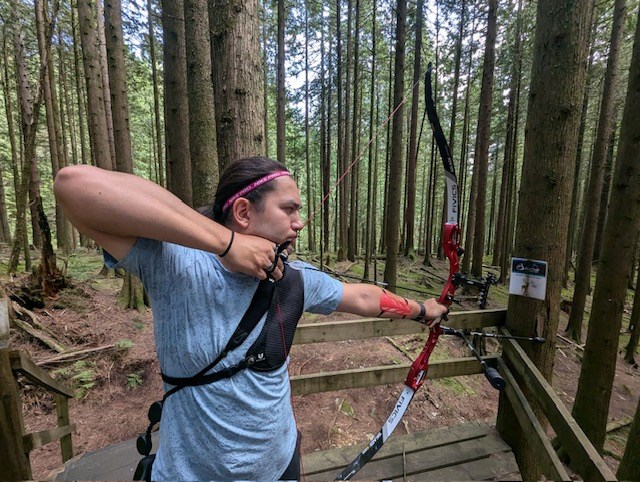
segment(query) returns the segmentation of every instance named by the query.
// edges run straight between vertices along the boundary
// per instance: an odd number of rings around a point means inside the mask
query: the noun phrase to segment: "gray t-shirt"
[[[290,386],[286,364],[271,372],[261,373],[246,369],[229,378],[202,386],[185,388],[170,396],[164,404],[160,434],[160,443],[152,474],[154,480],[272,480],[278,478],[287,467],[294,452],[297,434],[290,397]],[[214,360],[226,345],[247,309],[258,284],[258,279],[242,274],[229,272],[214,254],[169,243],[140,238],[120,263],[105,252],[105,262],[109,268],[122,268],[141,278],[149,296],[154,316],[154,335],[159,364],[163,373],[175,377],[191,377]],[[305,263],[294,262],[289,265],[301,270],[304,282],[304,309],[309,312],[327,314],[335,311],[342,298],[342,284],[324,273],[304,268]],[[244,343],[225,358],[214,370],[236,364],[259,335],[266,318],[266,314]],[[165,384],[165,390],[172,388]]]

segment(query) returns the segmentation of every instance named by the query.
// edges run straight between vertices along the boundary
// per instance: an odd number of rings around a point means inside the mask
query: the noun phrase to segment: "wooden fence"
[[[2,469],[1,478],[5,480],[23,480],[32,478],[29,457],[31,451],[50,442],[60,441],[63,462],[73,457],[71,433],[75,430],[75,424],[70,424],[68,401],[74,395],[72,389],[51,377],[48,373],[37,366],[22,352],[11,350],[9,331],[8,299],[0,299],[0,465]],[[17,374],[22,374],[37,385],[44,387],[55,394],[58,427],[48,430],[25,434],[19,388],[15,378]]]

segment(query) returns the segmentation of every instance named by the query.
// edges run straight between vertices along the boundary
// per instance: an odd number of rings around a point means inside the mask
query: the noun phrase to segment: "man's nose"
[[[291,225],[293,230],[297,231],[301,230],[303,228],[304,224],[301,217],[299,212],[297,212],[293,220]]]

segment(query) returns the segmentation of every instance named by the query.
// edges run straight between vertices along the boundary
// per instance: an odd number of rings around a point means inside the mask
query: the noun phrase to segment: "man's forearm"
[[[55,181],[55,193],[70,221],[81,231],[104,233],[113,236],[130,238],[145,237],[167,241],[217,253],[223,252],[229,240],[229,230],[197,213],[170,192],[151,182],[136,176],[122,173],[102,170],[91,166],[73,166],[60,170]]]

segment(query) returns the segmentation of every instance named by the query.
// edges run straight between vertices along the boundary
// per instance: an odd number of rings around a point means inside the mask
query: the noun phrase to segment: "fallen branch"
[[[16,317],[14,321],[15,325],[50,348],[60,353],[67,351],[66,347],[63,346],[50,336],[44,332],[35,328],[28,323]]]
[[[607,424],[606,429],[606,433],[609,433],[617,430],[624,427],[631,425],[631,424],[633,420],[632,418],[625,418],[615,421],[615,420]]]
[[[389,337],[385,337],[388,342],[397,349],[405,355],[409,360],[413,362],[415,360],[414,359],[411,353],[403,347],[397,344],[393,339]]]
[[[51,337],[51,338],[55,339],[56,335],[53,331],[46,326],[42,324],[38,316],[33,312],[13,301],[12,303],[14,311],[19,314],[27,317],[31,320],[30,324],[36,329],[45,333]]]
[[[584,351],[584,345],[577,344],[577,343],[570,339],[563,336],[558,333],[557,336],[557,337],[573,346],[574,347],[580,350]]]
[[[117,345],[114,344],[110,344],[92,348],[74,350],[70,351],[51,357],[41,360],[36,362],[36,365],[41,366],[64,361],[73,360],[79,357],[84,356],[88,354],[106,350],[113,348]]]

